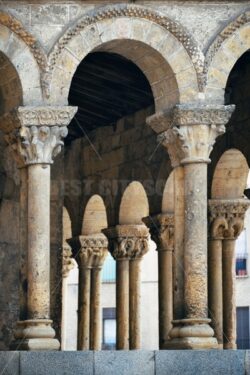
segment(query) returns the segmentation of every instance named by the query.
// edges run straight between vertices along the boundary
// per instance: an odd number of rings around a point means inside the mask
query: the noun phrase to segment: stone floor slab
[[[19,352],[7,352],[2,351],[4,352],[0,352],[0,374],[3,375],[19,375]]]
[[[66,351],[64,352],[20,352],[20,374],[23,375],[90,375],[94,375],[94,353],[89,351],[83,352],[72,352]]]
[[[244,375],[245,373],[244,367],[245,351],[241,350],[233,351],[235,350],[230,350],[192,351],[188,350],[186,351],[174,350],[172,351],[157,351],[155,355],[156,367],[156,375],[192,375],[196,374],[203,375]]]
[[[95,352],[95,375],[155,375],[155,370],[154,351],[106,351],[104,352]]]

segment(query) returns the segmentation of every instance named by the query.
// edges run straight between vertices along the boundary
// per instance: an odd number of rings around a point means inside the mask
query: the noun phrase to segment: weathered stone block
[[[244,375],[244,361],[245,351],[224,350],[226,351],[219,350],[205,351],[184,351],[176,350],[174,351],[157,351],[155,355],[156,365],[156,375],[193,375],[198,372],[201,375],[218,375],[216,374],[225,375]]]
[[[21,374],[26,375],[56,375],[60,374],[69,375],[77,374],[92,375],[94,374],[93,363],[93,352],[85,351],[87,352],[67,352],[20,352],[20,366]]]
[[[19,375],[19,353],[17,352],[0,352],[0,373],[6,375]]]
[[[94,358],[95,364],[95,375],[153,375],[155,374],[154,357],[154,351],[106,351],[104,352],[95,352]]]

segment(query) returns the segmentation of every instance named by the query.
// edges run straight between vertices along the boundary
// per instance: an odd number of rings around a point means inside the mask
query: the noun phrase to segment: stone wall
[[[65,203],[72,219],[72,227],[74,236],[80,234],[84,209],[90,197],[95,194],[99,194],[103,198],[107,211],[109,226],[117,224],[121,197],[128,184],[133,181],[140,181],[147,193],[151,214],[161,212],[162,194],[166,181],[171,169],[170,162],[163,147],[157,143],[156,136],[145,122],[146,117],[152,113],[152,108],[140,111],[133,115],[125,117],[112,126],[97,129],[84,138],[73,141],[65,150],[65,182],[66,194]]]
[[[104,351],[94,352],[90,351],[80,352],[30,352],[0,353],[0,371],[3,370],[12,375],[33,375],[35,370],[35,375],[51,375],[63,373],[65,375],[79,374],[92,375],[115,375],[119,374],[128,375],[180,375],[185,373],[185,375],[192,375],[196,374],[198,368],[200,375],[250,375],[250,351],[240,350],[236,351],[232,350],[222,351],[223,350],[201,351],[178,350],[172,351],[142,351]]]

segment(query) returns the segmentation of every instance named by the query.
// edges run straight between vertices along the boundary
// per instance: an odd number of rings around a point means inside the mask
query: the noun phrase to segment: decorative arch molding
[[[37,40],[30,33],[26,31],[21,22],[11,15],[7,13],[0,11],[0,27],[3,31],[4,38],[0,42],[0,51],[8,58],[10,62],[15,68],[19,76],[21,82],[23,93],[23,98],[24,104],[31,104],[35,97],[36,97],[38,101],[41,100],[41,93],[40,86],[42,82],[41,73],[45,74],[47,63],[47,58],[45,53]],[[32,73],[33,88],[32,88],[30,79]]]
[[[205,56],[204,75],[206,82],[206,87],[205,91],[207,98],[211,99],[212,97],[218,104],[218,99],[223,105],[224,101],[224,91],[230,72],[234,65],[244,52],[246,52],[250,47],[250,10],[247,10],[226,26],[216,37],[208,49]]]
[[[156,39],[158,39],[158,45],[162,39],[169,37],[169,45],[172,45],[172,52],[179,52],[178,61],[182,64],[177,72],[173,69],[177,79],[178,83],[185,80],[193,87],[195,86],[197,92],[202,90],[204,81],[203,75],[204,57],[202,52],[195,41],[181,25],[171,20],[167,17],[150,9],[140,6],[128,4],[120,4],[122,5],[106,6],[92,11],[82,17],[71,27],[61,37],[54,46],[50,53],[48,60],[48,80],[46,84],[53,83],[54,71],[57,66],[59,61],[65,50],[72,50],[75,60],[75,69],[83,58],[94,49],[101,46],[104,42],[103,38],[100,38],[99,45],[94,34],[95,27],[99,32],[99,36],[106,32],[108,27],[112,28],[112,23],[119,19],[127,19],[133,22],[141,22],[148,28],[148,22],[150,22],[152,27],[158,27],[161,31],[160,37],[157,38],[157,31],[144,40],[137,39],[127,33],[127,39],[141,41],[157,50],[156,45]],[[79,36],[83,36],[87,28],[89,32],[87,40],[89,48],[83,46],[84,41],[80,42]],[[128,24],[123,27],[123,32],[122,39],[126,39],[126,30]],[[114,42],[116,38],[110,34],[110,40],[106,38],[106,42]],[[67,66],[72,66],[74,62],[69,61]],[[65,96],[69,89],[64,87]],[[174,63],[170,64],[166,57],[165,62],[174,66]],[[75,41],[78,37],[81,45]],[[85,54],[79,50],[85,48]],[[182,77],[177,75],[182,71]],[[168,48],[166,42],[165,48]],[[74,50],[71,49],[74,44]],[[72,80],[72,73],[70,77]]]

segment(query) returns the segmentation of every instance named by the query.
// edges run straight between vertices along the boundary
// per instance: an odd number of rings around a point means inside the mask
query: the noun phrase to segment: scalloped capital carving
[[[77,107],[19,107],[16,112],[15,117],[17,120],[16,130],[13,131],[7,134],[6,139],[16,154],[21,157],[25,165],[36,164],[52,164],[54,159],[60,152],[64,144],[63,139],[67,136],[68,132],[67,127],[77,111]]]
[[[250,205],[250,200],[246,199],[224,200],[218,199],[209,200],[208,205],[209,212],[210,234],[211,239],[236,239],[240,234],[244,227],[244,220],[246,211]]]
[[[74,263],[72,256],[72,252],[69,246],[65,245],[63,247],[63,263],[62,272],[62,276],[66,278],[67,276],[68,278],[69,273],[74,267],[75,266]]]
[[[108,241],[106,237],[101,233],[96,234],[88,235],[81,235],[77,237],[67,240],[73,251],[74,256],[79,266],[83,268],[102,268],[105,260],[108,253]]]
[[[159,214],[152,217],[150,216],[143,218],[143,221],[147,226],[149,228],[152,239],[157,245],[157,251],[167,251],[174,252],[174,213],[165,213],[163,214]]]
[[[126,259],[129,260],[139,259],[143,257],[147,253],[149,249],[149,232],[148,228],[144,225],[116,225],[118,226],[103,230],[103,233],[107,236],[109,243],[109,250],[114,259],[118,261]]]
[[[173,167],[183,164],[201,162],[210,163],[209,156],[213,148],[216,138],[225,132],[225,125],[229,120],[234,110],[235,106],[231,105],[227,106],[221,105],[176,105],[173,109],[158,113],[148,118],[147,122],[158,135],[158,139],[168,151],[171,161]]]

